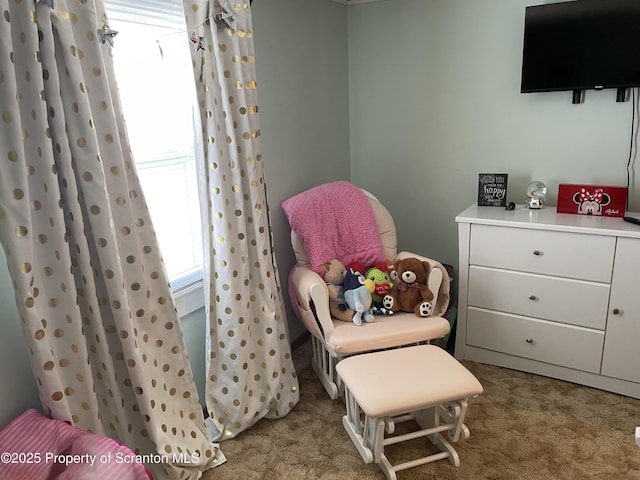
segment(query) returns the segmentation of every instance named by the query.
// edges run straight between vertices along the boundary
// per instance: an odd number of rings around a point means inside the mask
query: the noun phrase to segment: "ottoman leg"
[[[416,412],[415,413],[415,420],[418,424],[423,430],[431,429],[440,426],[439,410],[439,406],[422,409]],[[437,437],[441,434],[435,433],[427,436],[431,443],[435,445],[437,444]]]
[[[451,463],[457,467],[460,465],[459,457],[454,447],[442,436],[441,431],[448,430],[448,437],[451,442],[455,442],[469,438],[469,430],[463,423],[467,408],[467,398],[420,410],[415,413],[415,420],[423,430],[434,430],[435,432],[427,436],[432,443],[439,448],[441,452],[448,453],[448,457]],[[443,420],[444,424],[439,423]]]
[[[360,407],[348,388],[345,388],[345,397],[347,413],[343,418],[343,425],[349,436],[366,464],[374,462],[378,463],[383,455],[383,446],[385,426],[384,419],[368,417],[362,413]]]

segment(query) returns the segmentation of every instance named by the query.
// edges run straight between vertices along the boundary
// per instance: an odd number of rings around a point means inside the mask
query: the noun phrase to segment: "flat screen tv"
[[[612,88],[623,89],[640,86],[640,0],[577,0],[566,2],[526,7],[525,16],[521,89],[521,93],[571,90],[577,93],[582,90]]]

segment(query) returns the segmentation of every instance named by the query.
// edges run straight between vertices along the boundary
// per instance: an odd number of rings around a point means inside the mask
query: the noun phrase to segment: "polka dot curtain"
[[[0,0],[0,239],[5,250],[23,328],[44,409],[55,418],[65,420],[85,430],[117,438],[146,458],[157,479],[199,479],[205,470],[225,460],[218,448],[210,442],[158,246],[130,154],[112,70],[110,34],[102,0]]]
[[[278,418],[287,414],[299,400],[298,382],[292,360],[269,222],[259,128],[253,36],[249,3],[225,2],[221,5],[211,0],[194,0],[183,2],[191,41],[195,78],[201,112],[203,146],[200,181],[202,205],[209,222],[205,229],[208,261],[205,267],[209,290],[207,297],[207,317],[210,336],[208,346],[209,357],[206,390],[206,401],[212,429],[224,440],[235,436],[262,418]]]

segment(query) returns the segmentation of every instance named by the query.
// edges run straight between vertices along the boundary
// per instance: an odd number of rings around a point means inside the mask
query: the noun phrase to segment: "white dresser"
[[[459,308],[455,352],[456,358],[482,362],[548,376],[640,398],[640,226],[627,223],[621,219],[555,213],[555,206],[532,211],[520,205],[514,211],[508,211],[501,208],[472,206],[456,217],[459,235]]]

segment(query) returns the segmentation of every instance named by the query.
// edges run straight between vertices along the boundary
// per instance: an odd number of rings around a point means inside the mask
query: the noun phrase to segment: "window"
[[[110,28],[118,32],[114,40],[113,57],[116,77],[133,157],[152,218],[181,316],[203,305],[201,299],[185,307],[182,293],[198,290],[202,299],[202,239],[194,147],[195,136],[194,121],[197,106],[189,46],[185,40],[186,28],[180,0],[105,0]]]

